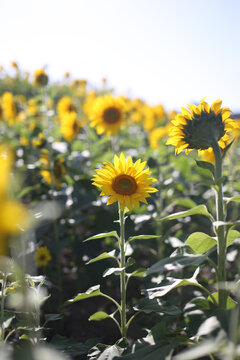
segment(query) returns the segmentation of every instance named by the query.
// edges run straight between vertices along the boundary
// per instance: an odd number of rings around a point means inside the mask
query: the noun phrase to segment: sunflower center
[[[108,108],[104,110],[103,115],[103,119],[105,123],[109,124],[113,124],[119,122],[121,117],[121,113],[119,109],[113,106],[112,107],[108,107]]]
[[[122,195],[131,195],[135,193],[137,189],[137,184],[134,178],[128,175],[123,174],[116,177],[113,182],[112,186],[115,192]]]
[[[75,112],[76,110],[76,106],[75,108],[74,104],[69,104],[67,108],[67,111],[70,112]]]

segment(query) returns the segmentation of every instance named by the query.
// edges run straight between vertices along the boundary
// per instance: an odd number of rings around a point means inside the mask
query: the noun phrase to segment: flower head
[[[46,246],[41,246],[36,250],[35,257],[36,264],[38,267],[45,266],[49,263],[48,262],[52,259],[50,252]]]
[[[124,155],[122,152],[119,158],[116,154],[114,157],[114,164],[105,161],[103,168],[96,170],[96,174],[93,178],[93,184],[102,190],[100,196],[109,196],[107,204],[108,205],[118,201],[122,211],[125,206],[130,210],[132,210],[133,206],[139,207],[139,203],[140,201],[147,204],[146,198],[150,197],[150,193],[158,191],[150,185],[157,180],[150,177],[151,173],[148,168],[145,170],[146,162],[141,162],[140,158],[134,164],[131,157],[126,160]]]
[[[70,113],[66,113],[62,114],[61,121],[61,125],[60,130],[63,135],[64,138],[69,142],[73,141],[74,139],[80,131],[81,129],[81,125],[78,119],[77,118],[77,113],[75,112],[68,112]]]
[[[182,108],[182,113],[178,114],[172,122],[172,127],[169,134],[170,137],[167,143],[175,146],[176,148],[175,152],[177,154],[184,150],[185,150],[187,154],[192,150],[196,149],[201,151],[209,149],[216,141],[223,150],[230,141],[230,137],[228,134],[238,125],[231,119],[229,119],[231,112],[229,108],[221,108],[222,100],[215,100],[211,106],[203,99],[198,106],[194,105],[188,105],[189,110]]]
[[[38,69],[40,70],[36,70],[34,74],[34,84],[39,87],[43,87],[47,85],[48,81],[48,77],[44,69]]]
[[[63,96],[59,101],[57,105],[57,111],[60,117],[64,114],[67,113],[75,112],[77,111],[76,107],[73,103],[72,99],[68,96]]]
[[[0,175],[1,173],[0,182],[0,255],[8,255],[8,237],[12,235],[16,235],[20,233],[22,229],[28,225],[28,213],[27,209],[24,205],[17,201],[9,197],[10,178],[10,174],[13,162],[13,155],[9,148],[5,144],[0,144]]]
[[[62,183],[61,184],[61,179],[65,176],[66,172],[66,169],[64,163],[64,159],[60,157],[61,158],[56,158],[53,162],[53,167],[52,172],[50,167],[49,152],[47,149],[43,149],[41,153],[40,162],[42,164],[42,168],[41,172],[40,172],[42,176],[46,181],[49,186],[53,183],[56,187],[56,188],[60,188]]]
[[[98,134],[106,133],[108,135],[117,135],[119,129],[123,127],[125,120],[125,101],[121,98],[115,98],[110,95],[105,95],[105,96],[97,98],[94,102],[90,116],[91,123],[90,124],[91,127],[95,127]]]

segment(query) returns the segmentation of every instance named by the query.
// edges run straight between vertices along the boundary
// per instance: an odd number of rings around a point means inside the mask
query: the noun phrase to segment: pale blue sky
[[[17,61],[23,70],[34,70],[48,64],[48,71],[51,79],[61,79],[65,71],[69,71],[75,78],[84,78],[96,85],[100,85],[102,77],[107,77],[110,86],[116,88],[116,93],[142,98],[151,104],[162,103],[167,109],[178,108],[192,102],[199,102],[204,95],[209,103],[218,98],[223,99],[223,105],[228,106],[235,111],[240,110],[240,28],[239,24],[240,8],[240,0],[65,0],[0,0],[0,64],[7,67],[12,60]]]

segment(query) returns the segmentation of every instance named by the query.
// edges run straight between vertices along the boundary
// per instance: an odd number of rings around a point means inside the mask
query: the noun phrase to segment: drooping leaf
[[[201,255],[205,253],[212,248],[217,245],[217,243],[216,239],[204,233],[200,232],[196,232],[192,234],[191,234],[186,241],[186,244],[190,246],[194,251],[197,254],[201,254]]]
[[[213,164],[205,161],[200,161],[196,160],[197,165],[202,168],[209,170],[212,174],[214,177],[215,173],[215,168]]]
[[[116,231],[110,231],[112,232],[102,233],[98,234],[90,237],[84,240],[83,242],[86,242],[91,240],[100,239],[108,237],[114,237],[118,239],[119,241],[119,237]]]
[[[77,341],[71,338],[67,338],[67,337],[56,334],[57,335],[54,335],[51,341],[51,344],[58,350],[71,356],[77,356],[82,355],[88,352],[89,350],[93,345],[94,344],[82,343]]]
[[[188,216],[195,215],[203,215],[213,219],[212,215],[208,212],[207,207],[204,205],[199,205],[187,211],[183,211],[176,213],[172,214],[160,219],[160,221],[167,220],[172,220]]]
[[[198,283],[198,282],[196,278],[199,272],[199,267],[195,272],[191,278],[187,279],[175,279],[173,278],[169,279],[171,280],[170,284],[148,289],[143,290],[143,291],[147,296],[150,299],[152,299],[163,296],[170,292],[170,291],[179,287],[186,286],[195,286],[201,288],[203,287]]]

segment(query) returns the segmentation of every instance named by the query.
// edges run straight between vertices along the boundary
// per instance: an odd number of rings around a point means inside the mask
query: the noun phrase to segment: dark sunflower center
[[[46,256],[47,255],[43,254],[39,256],[39,260],[41,261],[45,261],[46,260]]]
[[[113,181],[113,182],[112,186],[115,192],[122,195],[131,195],[135,193],[137,189],[137,184],[134,178],[128,175],[123,174],[116,177]]]
[[[76,107],[72,104],[69,104],[68,107],[68,112],[75,112],[76,111]]]
[[[109,124],[113,124],[119,122],[121,117],[121,113],[119,109],[115,107],[111,106],[113,107],[108,107],[108,108],[104,110],[103,115],[103,119],[105,123]]]
[[[56,179],[58,179],[62,177],[63,177],[64,173],[64,166],[57,160],[55,160],[54,163],[54,167],[53,172]]]
[[[221,111],[217,116],[211,109],[210,113],[204,111],[199,115],[194,113],[191,121],[186,118],[187,124],[183,126],[182,131],[184,134],[183,140],[189,145],[188,148],[191,149],[199,149],[204,150],[212,146],[213,143],[220,140],[224,136],[225,132],[224,124],[222,120],[222,116]]]
[[[36,80],[37,84],[45,86],[47,84],[48,80],[48,79],[47,75],[43,74],[42,74],[38,75],[38,76]]]

